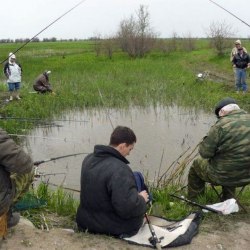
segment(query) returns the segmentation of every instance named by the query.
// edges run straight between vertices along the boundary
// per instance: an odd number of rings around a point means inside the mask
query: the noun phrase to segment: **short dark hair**
[[[136,136],[132,129],[129,128],[124,126],[117,126],[113,131],[110,137],[110,140],[109,145],[116,146],[122,143],[126,143],[127,145],[131,145],[134,143],[136,143]]]

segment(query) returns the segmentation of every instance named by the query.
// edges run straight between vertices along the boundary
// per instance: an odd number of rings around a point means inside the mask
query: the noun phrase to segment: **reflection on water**
[[[100,110],[85,110],[81,112],[74,112],[63,115],[62,121],[54,121],[59,126],[48,128],[37,128],[33,130],[27,138],[26,146],[35,161],[49,159],[54,157],[83,152],[88,153],[92,152],[95,144],[108,144],[110,135],[112,131],[112,126],[122,125],[127,126],[133,129],[137,137],[137,142],[134,149],[128,157],[132,169],[148,173],[150,179],[154,178],[159,169],[161,173],[189,147],[193,148],[197,145],[215,121],[215,117],[200,111],[199,112],[192,110],[175,107],[159,107],[139,108],[131,108],[127,110],[104,109]],[[80,177],[81,165],[84,155],[66,158],[41,164],[39,168],[40,171],[48,174],[53,173],[67,173],[64,185],[71,188],[79,189],[80,185]],[[49,175],[50,182],[60,184],[63,180],[63,175]]]

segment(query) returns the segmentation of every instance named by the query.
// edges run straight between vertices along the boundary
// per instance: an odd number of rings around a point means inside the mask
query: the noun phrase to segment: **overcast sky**
[[[162,37],[170,37],[174,32],[181,36],[189,34],[193,37],[205,37],[208,29],[212,22],[225,22],[232,27],[235,32],[235,37],[250,37],[250,27],[240,21],[208,0],[85,0],[84,2],[50,27],[38,36],[40,39],[54,37],[67,39],[72,38],[85,39],[99,34],[103,37],[109,36],[115,34],[118,29],[120,21],[135,15],[141,4],[147,6],[150,14],[150,21],[152,29]],[[0,39],[5,38],[31,38],[64,13],[80,2],[82,0],[18,0],[2,1],[1,11]],[[250,23],[250,0],[213,0],[240,18],[247,23]]]

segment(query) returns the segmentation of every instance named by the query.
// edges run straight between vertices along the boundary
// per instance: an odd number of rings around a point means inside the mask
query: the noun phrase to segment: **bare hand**
[[[142,191],[138,194],[141,195],[143,197],[146,203],[149,201],[149,195],[146,190]]]

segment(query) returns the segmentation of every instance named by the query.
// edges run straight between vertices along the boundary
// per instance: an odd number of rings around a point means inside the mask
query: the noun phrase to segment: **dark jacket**
[[[244,185],[250,183],[250,115],[243,110],[239,109],[231,112],[227,115],[221,117],[209,131],[208,134],[200,145],[199,152],[202,157],[209,160],[209,177],[215,181],[213,182],[226,186],[231,186]]]
[[[236,68],[244,69],[247,68],[248,64],[249,62],[250,64],[250,59],[248,54],[245,52],[244,51],[242,56],[241,57],[239,53],[237,53],[234,57],[232,62],[236,65]]]
[[[77,212],[76,220],[79,228],[83,230],[87,230],[94,233],[102,233],[117,236],[124,234],[132,235],[138,231],[142,224],[144,215],[146,211],[146,202],[138,193],[134,176],[132,171],[128,165],[129,162],[115,149],[109,146],[100,145],[96,145],[94,149],[94,153],[87,156],[83,161],[81,175],[81,184],[80,205]]]
[[[10,205],[15,194],[15,183],[11,183],[10,174],[13,173],[28,173],[32,171],[33,167],[33,162],[29,156],[11,139],[5,131],[0,128],[0,214]]]

